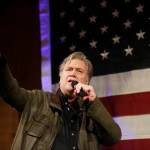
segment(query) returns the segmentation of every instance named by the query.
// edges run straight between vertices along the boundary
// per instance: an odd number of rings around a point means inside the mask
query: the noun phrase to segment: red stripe
[[[116,116],[124,116],[135,115],[146,114],[150,114],[150,92],[145,92],[141,93],[132,94],[124,95],[115,96],[100,98],[103,103],[111,114],[111,115],[115,117]]]
[[[141,139],[139,140],[126,140],[120,141],[120,142],[116,144],[111,147],[108,147],[102,146],[102,150],[150,150],[150,139]]]

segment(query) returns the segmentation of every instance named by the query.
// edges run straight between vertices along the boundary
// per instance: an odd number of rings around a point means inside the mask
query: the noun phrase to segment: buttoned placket
[[[74,119],[73,116],[70,115],[70,114],[72,110],[68,102],[66,100],[65,105],[65,106],[68,112],[70,117],[68,118],[71,118],[67,121],[69,121],[69,124],[70,128],[69,126],[70,130],[69,128],[70,132],[69,131],[70,134],[70,147],[72,147],[72,150],[76,150],[77,149],[76,145],[77,139],[77,118]]]
[[[77,130],[78,126],[78,116],[77,112],[78,113],[76,109],[75,111],[72,107],[72,103],[71,105],[68,101],[69,100],[64,97],[62,100],[62,105],[64,112],[65,117],[67,121],[68,131],[68,143],[69,145],[67,146],[71,147],[68,149],[72,150],[70,149],[74,150],[78,150],[77,145],[77,136],[78,128]]]

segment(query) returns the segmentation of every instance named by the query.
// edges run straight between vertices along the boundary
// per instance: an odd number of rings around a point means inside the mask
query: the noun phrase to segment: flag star
[[[70,3],[74,3],[74,0],[69,0]]]
[[[97,48],[96,43],[97,45],[97,41],[93,40],[91,40],[93,41],[89,43],[91,46],[91,48]]]
[[[63,18],[65,17],[66,13],[65,11],[64,11],[60,13],[60,17]]]
[[[99,29],[101,29],[101,31],[102,35],[103,33],[107,33],[108,31],[107,32],[108,26],[105,26],[105,25]]]
[[[95,23],[96,23],[97,16],[93,16],[89,18],[91,24],[92,22]]]
[[[131,26],[132,22],[128,20],[123,24],[125,25],[125,29],[130,28],[131,28]]]
[[[119,10],[118,12],[115,8],[114,12],[112,12],[113,18],[115,18],[119,17]]]
[[[75,27],[75,21],[71,20],[73,21],[69,22],[69,26],[72,28],[73,27]]]
[[[132,48],[128,45],[127,49],[124,49],[125,53],[126,51],[126,57],[128,55],[132,55],[132,52],[133,48]]]
[[[108,3],[104,0],[100,3],[100,4],[102,8],[106,8],[107,4]]]
[[[69,47],[70,51],[73,52],[74,52],[76,47],[77,46],[73,45]]]
[[[79,32],[80,38],[86,37],[85,36],[85,35],[87,32],[86,31],[82,29],[82,30],[83,31]]]
[[[140,29],[140,32],[135,34],[138,36],[138,41],[140,39],[144,39],[144,36],[145,32],[142,32]]]
[[[125,0],[125,3],[130,2],[130,0]]]
[[[136,7],[137,13],[143,12],[144,5],[143,7],[140,3],[138,7]]]
[[[115,37],[111,39],[114,41],[113,44],[120,43],[119,41],[121,37],[120,37],[116,35],[115,36]]]
[[[64,43],[66,39],[66,36],[62,35],[64,36],[60,37],[61,43]]]
[[[107,50],[104,50],[104,52],[99,54],[102,56],[102,60],[107,59],[108,59],[108,54],[110,53],[105,51]]]
[[[86,7],[85,6],[81,6],[79,9],[80,12],[83,13],[85,12]]]

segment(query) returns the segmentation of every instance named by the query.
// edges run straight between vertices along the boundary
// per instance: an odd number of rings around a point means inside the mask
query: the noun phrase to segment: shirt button
[[[73,136],[74,136],[74,133],[70,134]]]
[[[74,145],[73,148],[75,150],[76,148]]]

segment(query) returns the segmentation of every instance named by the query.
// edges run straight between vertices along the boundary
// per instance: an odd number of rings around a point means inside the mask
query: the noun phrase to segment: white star
[[[89,18],[91,24],[92,22],[95,23],[96,23],[97,16],[93,16]]]
[[[138,41],[140,39],[144,39],[144,36],[145,32],[142,32],[140,29],[140,32],[135,34],[138,36]]]
[[[128,20],[123,24],[125,25],[125,29],[130,28],[131,28],[131,26],[132,22]]]
[[[130,2],[130,0],[125,0],[125,3]]]
[[[80,12],[83,13],[85,12],[86,7],[85,6],[81,6],[79,9]]]
[[[82,30],[83,31],[79,32],[80,38],[86,37],[85,36],[85,35],[87,32],[86,31],[82,29]]]
[[[70,3],[74,3],[74,0],[69,0]]]
[[[61,43],[64,43],[66,39],[66,36],[62,35],[64,36],[60,37]]]
[[[114,12],[112,12],[113,18],[115,18],[119,17],[119,10],[118,12],[115,8]]]
[[[119,41],[121,37],[120,37],[116,35],[115,36],[115,37],[111,39],[114,41],[113,44],[120,43]]]
[[[63,18],[65,17],[66,12],[64,11],[60,13],[60,17]]]
[[[143,7],[140,3],[138,7],[136,7],[137,13],[143,12],[144,5]]]
[[[73,45],[68,48],[72,51],[70,52],[74,52],[76,47],[77,46]]]
[[[100,4],[102,8],[106,8],[107,4],[108,3],[104,0],[100,3]]]
[[[71,20],[73,21],[69,22],[69,26],[72,28],[73,27],[75,27],[75,21]]]
[[[108,31],[107,32],[108,26],[105,26],[105,25],[99,29],[101,29],[101,31],[102,35],[103,33],[107,33]]]
[[[96,48],[97,46],[96,47],[97,41],[93,40],[91,40],[93,41],[89,43],[91,46],[91,48]]]
[[[104,52],[99,54],[102,56],[102,60],[107,59],[108,59],[108,54],[110,53],[105,51],[107,50],[104,50]]]
[[[128,55],[132,55],[132,52],[133,48],[131,48],[128,44],[128,48],[123,50],[126,52],[126,57]]]

